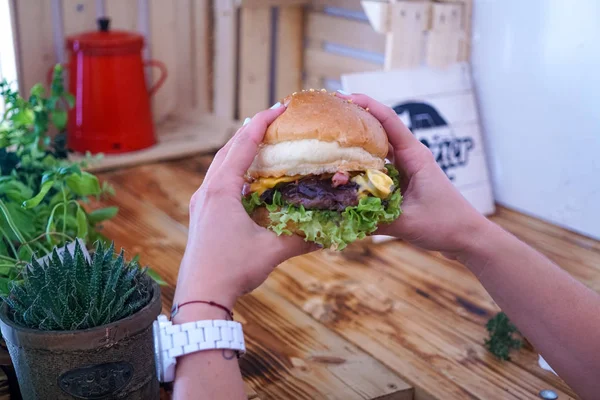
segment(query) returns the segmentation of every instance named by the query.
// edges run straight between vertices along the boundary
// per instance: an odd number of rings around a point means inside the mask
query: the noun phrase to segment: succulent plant
[[[18,324],[37,330],[78,330],[91,328],[116,321],[131,315],[148,304],[152,296],[152,283],[145,270],[140,268],[136,261],[126,263],[122,249],[118,257],[114,252],[114,242],[107,250],[99,241],[91,258],[87,258],[78,241],[72,254],[65,250],[61,258],[55,247],[49,259],[40,262],[33,259],[30,266],[24,270],[21,281],[11,283],[9,295],[4,298],[8,305],[12,319]]]

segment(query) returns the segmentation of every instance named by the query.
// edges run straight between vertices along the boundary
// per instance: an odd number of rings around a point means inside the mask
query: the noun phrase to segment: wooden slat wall
[[[235,115],[236,84],[237,64],[237,11],[234,0],[223,0],[213,1],[214,40],[213,79],[214,94],[213,105],[213,111],[216,116],[234,119]]]
[[[302,88],[303,51],[303,39],[304,31],[303,27],[304,19],[304,9],[301,7],[281,7],[278,11],[277,33],[276,42],[277,45],[276,50],[275,93],[276,100],[281,100],[286,96]]]
[[[93,30],[96,26],[96,17],[97,19],[95,0],[62,0],[62,11],[64,30],[64,35],[66,36],[86,31]]]
[[[191,67],[194,88],[192,100],[193,106],[197,112],[202,114],[212,112],[212,104],[213,98],[212,94],[211,67],[211,63],[212,59],[210,43],[212,42],[212,25],[211,0],[191,0],[192,12],[193,19],[192,24],[192,57],[192,69]]]
[[[179,49],[188,44],[190,40],[186,40],[187,35],[182,38],[178,37],[178,33],[182,33],[176,27],[181,24],[189,26],[189,20],[185,20],[181,21],[176,18],[176,4],[180,2],[166,2],[163,0],[149,0],[150,8],[150,29],[151,57],[164,63],[170,75],[162,87],[154,94],[153,105],[153,112],[154,120],[158,122],[165,119],[176,108],[178,99],[178,94],[177,90],[179,87],[177,76],[178,71],[177,64],[181,57],[185,57],[186,52]],[[152,84],[158,80],[160,75],[160,70],[152,68]]]
[[[302,88],[302,74],[304,39],[303,35],[304,17],[304,10],[303,5],[308,2],[304,0],[287,1],[281,0],[244,0],[241,5],[240,18],[239,87],[237,102],[239,119],[250,117],[259,111],[269,107],[273,103]]]
[[[241,11],[240,25],[239,82],[239,119],[250,117],[259,111],[269,107],[270,96],[271,66],[272,12],[271,7],[258,7],[254,8],[244,7]]]
[[[143,55],[165,62],[170,76],[153,100],[154,117],[158,123],[169,116],[185,113],[210,113],[232,120],[252,115],[287,95],[304,87],[336,89],[342,74],[392,68],[415,66],[423,62],[442,67],[453,62],[468,59],[472,0],[407,1],[399,0],[382,6],[390,13],[383,13],[382,25],[393,19],[400,3],[419,14],[419,23],[406,25],[402,20],[377,32],[369,23],[359,0],[108,0],[104,0],[106,15],[111,18],[111,26],[115,29],[146,32],[148,48]],[[27,91],[36,83],[45,81],[46,71],[57,61],[57,45],[54,37],[62,31],[66,35],[96,29],[97,5],[96,0],[11,0],[16,22],[21,88]],[[52,6],[60,8],[61,30],[53,27]],[[158,70],[147,70],[149,86],[158,79]],[[417,32],[428,30],[427,43]],[[400,19],[412,16],[406,13]]]
[[[45,82],[48,69],[57,62],[52,39],[53,35],[51,4],[49,0],[36,0],[22,1],[12,0],[11,5],[15,15],[16,50],[19,69],[19,86],[22,93],[28,94],[32,86],[39,82]]]
[[[168,116],[186,110],[203,113],[211,112],[211,98],[209,41],[210,17],[210,0],[179,0],[175,2],[159,0],[105,0],[105,13],[111,20],[111,29],[137,31],[148,30],[147,44],[151,47],[144,53],[166,64],[168,71],[168,78],[153,100],[154,117],[157,122],[163,120]],[[96,0],[34,0],[20,1],[12,0],[10,10],[14,13],[20,88],[26,94],[35,83],[46,82],[47,71],[57,62],[56,50],[64,47],[64,42],[56,43],[53,10],[58,10],[65,39],[69,35],[97,29],[96,19],[100,16]],[[158,79],[159,71],[154,69],[147,73],[150,86]],[[149,11],[147,16],[143,10]]]
[[[382,59],[385,51],[385,35],[375,31],[366,19],[359,0],[313,0],[311,5],[307,11],[306,20],[305,36],[308,44],[304,54],[305,87],[319,89],[323,87],[333,89],[328,83],[339,81],[342,74],[383,69],[383,65],[377,61],[377,56]],[[368,52],[372,57],[361,57],[361,52]],[[348,14],[349,18],[338,14]]]
[[[136,31],[139,29],[138,20],[139,20],[138,7],[138,1],[126,0],[105,0],[106,8],[106,13],[111,19],[111,25],[114,29]]]

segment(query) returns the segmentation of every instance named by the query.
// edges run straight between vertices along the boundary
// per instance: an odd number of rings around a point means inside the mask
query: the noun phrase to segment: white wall
[[[16,82],[17,74],[13,38],[13,34],[11,24],[11,17],[9,7],[9,0],[0,0],[0,80],[5,79],[10,83]],[[4,105],[2,99],[0,99],[0,113],[4,113]]]
[[[499,203],[600,239],[600,0],[474,0],[473,70],[496,198]]]

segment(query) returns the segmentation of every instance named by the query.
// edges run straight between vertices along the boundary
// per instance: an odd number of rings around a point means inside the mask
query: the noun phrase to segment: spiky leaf
[[[71,330],[86,329],[113,322],[131,315],[149,303],[152,295],[151,279],[147,275],[145,269],[140,269],[137,262],[126,263],[123,251],[115,258],[113,243],[107,250],[99,241],[91,261],[84,256],[83,251],[78,241],[73,254],[66,250],[60,258],[57,249],[53,250],[51,257],[40,263],[35,258],[23,272],[22,280],[9,284],[9,295],[3,297],[10,309],[14,321],[29,328],[41,330]]]

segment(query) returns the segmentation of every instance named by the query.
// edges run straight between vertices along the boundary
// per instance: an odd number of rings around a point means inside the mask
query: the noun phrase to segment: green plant
[[[519,331],[516,327],[502,311],[487,322],[486,327],[489,333],[489,338],[485,340],[485,345],[491,353],[501,360],[510,360],[509,354],[512,349],[519,350],[523,344],[521,340],[513,337],[513,335],[518,335]]]
[[[22,280],[10,283],[10,295],[3,297],[9,307],[13,319],[16,323],[32,329],[43,330],[78,330],[91,328],[114,322],[132,315],[149,303],[152,296],[151,280],[146,274],[146,269],[140,268],[136,261],[125,263],[123,250],[116,256],[113,243],[107,250],[102,243],[98,242],[90,261],[86,256],[78,241],[72,256],[69,251],[64,251],[61,259],[55,247],[51,257],[41,263],[33,259],[30,267],[24,270]]]
[[[67,108],[73,105],[74,98],[65,91],[62,78],[62,67],[57,66],[54,71],[52,83],[48,94],[40,83],[34,86],[28,99],[23,99],[6,81],[0,82],[0,92],[7,108],[0,123],[0,294],[8,292],[8,282],[17,278],[20,266],[26,263],[35,253],[48,254],[54,246],[61,246],[79,236],[87,245],[99,240],[106,240],[99,232],[99,223],[115,216],[118,210],[115,206],[89,212],[82,206],[92,197],[98,198],[115,193],[108,184],[100,185],[96,176],[82,170],[88,162],[73,163],[68,160],[64,137],[64,131],[67,121]],[[60,133],[52,140],[48,134],[51,127]]]

